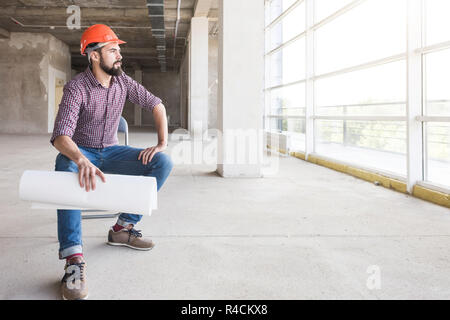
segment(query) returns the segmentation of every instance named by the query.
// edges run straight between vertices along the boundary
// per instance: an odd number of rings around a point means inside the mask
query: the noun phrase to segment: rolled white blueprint
[[[50,207],[62,209],[86,209],[107,210],[137,214],[142,215],[151,215],[152,209],[157,209],[157,185],[156,178],[152,177],[124,175],[110,174],[105,174],[106,184],[101,181],[100,177],[96,176],[96,189],[93,191],[86,192],[85,188],[80,187],[78,179],[78,173],[67,172],[26,170],[23,174],[20,181],[19,192],[20,199],[35,202],[34,208],[45,207],[46,203]]]
[[[32,202],[31,205],[31,209],[58,209],[77,210],[90,210],[93,208],[84,208],[72,206],[68,206],[60,204],[41,203],[39,202]],[[97,210],[100,211],[105,211],[103,210]]]

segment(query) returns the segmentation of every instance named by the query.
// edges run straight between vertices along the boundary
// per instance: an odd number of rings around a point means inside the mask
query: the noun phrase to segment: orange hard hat
[[[86,55],[85,50],[87,46],[91,43],[104,42],[117,42],[120,44],[127,43],[117,38],[119,37],[114,33],[112,29],[105,25],[101,24],[96,24],[86,29],[81,38],[80,45],[80,51],[82,55]]]

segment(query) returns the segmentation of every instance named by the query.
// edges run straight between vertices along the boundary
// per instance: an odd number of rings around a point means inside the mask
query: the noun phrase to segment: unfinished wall
[[[49,77],[54,74],[55,69],[60,74],[65,74],[68,81],[70,79],[71,71],[71,63],[69,47],[65,44],[48,33],[22,33],[10,32],[10,39],[0,39],[1,48],[0,53],[0,95],[0,133],[47,133],[49,129],[49,107],[54,107],[54,101],[49,103],[49,88],[50,84]]]
[[[178,127],[180,124],[180,83],[179,74],[176,72],[166,72],[162,73],[144,69],[143,72],[143,85],[153,94],[162,99],[162,102],[166,108],[167,115],[170,116],[170,126]],[[142,126],[154,126],[154,121],[151,112],[143,110],[142,115]]]

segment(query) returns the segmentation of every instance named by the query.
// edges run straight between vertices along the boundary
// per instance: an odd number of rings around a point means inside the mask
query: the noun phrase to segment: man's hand
[[[94,165],[85,157],[81,157],[76,163],[78,167],[79,173],[78,175],[79,179],[80,187],[85,188],[88,193],[90,189],[95,190],[96,186],[96,174],[100,177],[103,182],[106,182],[106,179],[102,171],[100,170]]]
[[[159,144],[156,146],[150,147],[144,150],[139,153],[138,160],[141,160],[142,158],[142,163],[145,165],[152,160],[153,156],[157,153],[165,150],[167,145]]]

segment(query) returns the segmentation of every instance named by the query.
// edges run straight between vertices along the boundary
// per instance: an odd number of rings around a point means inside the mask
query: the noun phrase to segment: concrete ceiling
[[[82,71],[87,65],[87,58],[80,55],[79,46],[82,33],[89,26],[95,24],[105,24],[111,27],[119,37],[128,43],[121,45],[124,66],[140,67],[144,69],[160,69],[161,67],[156,46],[158,40],[152,35],[151,22],[146,0],[1,0],[0,5],[0,27],[10,32],[44,32],[49,33],[69,45],[72,56],[72,68]],[[180,18],[178,26],[176,43],[174,39],[178,0],[164,0],[165,56],[168,71],[178,69],[186,47],[186,40],[190,27],[190,21],[195,12],[199,15],[207,15],[210,19],[210,31],[214,32],[217,28],[217,22],[218,0],[180,0]],[[67,13],[67,8],[71,5],[80,6],[81,18],[81,29],[69,29],[66,24],[67,20],[72,13]]]

